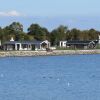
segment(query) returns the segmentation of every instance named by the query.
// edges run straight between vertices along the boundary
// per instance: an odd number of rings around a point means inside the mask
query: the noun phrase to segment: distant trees
[[[47,28],[43,27],[42,27],[38,24],[31,24],[28,29],[27,33],[23,31],[23,25],[21,23],[17,22],[14,22],[10,24],[10,25],[3,28],[0,27],[0,39],[2,42],[10,40],[11,37],[14,37],[15,40],[23,41],[24,40],[46,40],[46,39],[50,41],[52,45],[56,45],[60,42],[58,41],[65,40],[97,40],[98,38],[98,34],[100,34],[100,32],[95,30],[96,29],[84,30],[83,31],[75,28],[69,30],[68,27],[64,26],[65,25],[60,25],[60,26],[54,29],[50,32],[49,32]]]
[[[98,39],[98,31],[94,30],[95,29],[90,29],[88,32],[89,37],[88,35],[89,39],[90,40],[94,40]]]
[[[49,33],[47,29],[40,26],[41,25],[36,24],[32,24],[28,29],[28,35],[30,35],[34,37],[34,39],[39,40],[46,40],[48,37]]]
[[[10,40],[11,36],[12,37],[16,40],[25,40],[23,39],[27,37],[28,36],[24,33],[26,32],[23,32],[23,25],[18,22],[14,22],[8,26],[6,26],[6,27],[2,29],[3,33],[1,39],[2,41],[6,41]]]
[[[4,32],[2,28],[0,26],[0,36],[1,42],[4,38]]]
[[[74,28],[70,30],[66,27],[64,26],[59,26],[58,28],[53,30],[50,35],[50,37],[52,45],[58,44],[59,41],[64,40],[97,40],[98,38],[98,34],[100,34],[100,32],[95,30],[96,29],[84,30],[82,31],[78,29]]]
[[[53,45],[58,44],[59,41],[62,40],[66,40],[66,35],[68,31],[68,28],[66,26],[60,25],[59,27],[55,29],[51,32],[50,37],[51,42]]]
[[[23,32],[23,25],[18,22],[13,22],[10,26],[9,24],[9,28],[15,32],[19,32],[19,33]]]

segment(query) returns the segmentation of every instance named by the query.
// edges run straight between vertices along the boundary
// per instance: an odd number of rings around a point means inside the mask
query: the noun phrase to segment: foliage
[[[26,34],[23,30],[23,25],[21,23],[17,22],[13,22],[13,23],[8,26],[7,26],[3,28],[0,27],[0,40],[3,42],[10,40],[11,36],[12,37],[16,40],[18,41],[21,40],[19,41],[28,40],[49,40],[51,43],[51,45],[58,45],[59,41],[64,40],[97,40],[98,38],[98,34],[99,36],[100,32],[95,30],[96,29],[85,30],[81,30],[74,28],[69,30],[68,27],[61,25],[55,29],[50,32],[49,32],[47,28],[42,27],[38,24],[31,24],[28,29],[28,31]]]
[[[34,39],[39,40],[46,40],[49,32],[48,31],[46,28],[42,28],[40,25],[36,24],[32,24],[28,29],[28,35],[30,35],[34,37]]]
[[[52,45],[59,44],[57,43],[61,40],[66,40],[66,36],[68,29],[66,26],[61,25],[56,29],[55,29],[51,32],[50,37]]]

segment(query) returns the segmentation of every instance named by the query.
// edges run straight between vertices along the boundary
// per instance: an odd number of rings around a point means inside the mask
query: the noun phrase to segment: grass
[[[66,48],[56,47],[56,50],[84,50],[81,48]]]
[[[89,50],[100,49],[100,45],[98,45],[94,48],[86,48],[88,49],[80,48],[66,48],[56,47],[56,50]]]

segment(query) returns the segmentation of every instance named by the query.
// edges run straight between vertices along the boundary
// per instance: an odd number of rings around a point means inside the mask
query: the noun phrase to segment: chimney
[[[12,36],[10,41],[14,41],[14,38]]]

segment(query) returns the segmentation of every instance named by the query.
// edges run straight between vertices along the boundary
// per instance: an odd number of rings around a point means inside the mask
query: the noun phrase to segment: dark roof
[[[66,44],[74,44],[72,45],[77,44],[75,45],[81,44],[79,45],[83,44],[81,45],[86,45],[92,42],[97,43],[99,42],[95,40],[96,41],[92,41],[90,40],[86,41],[74,40],[70,40],[69,42],[68,40]]]
[[[36,41],[8,41],[2,44],[14,44],[18,43],[25,44],[37,44],[37,45],[43,42],[44,41],[38,41],[34,40]]]

